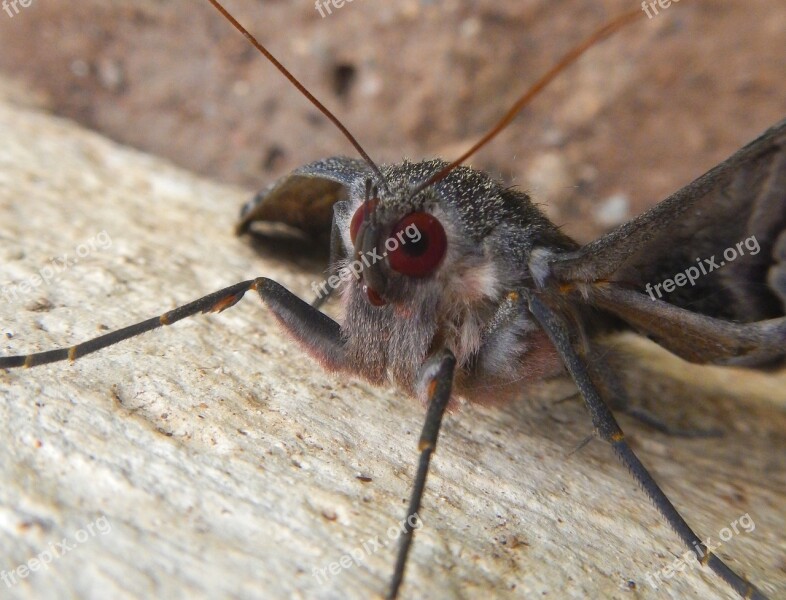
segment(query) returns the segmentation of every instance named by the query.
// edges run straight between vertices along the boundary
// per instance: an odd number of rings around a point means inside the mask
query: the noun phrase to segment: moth
[[[418,513],[442,417],[452,398],[483,402],[490,386],[511,399],[520,393],[520,382],[567,369],[582,393],[599,438],[607,441],[687,547],[743,597],[761,598],[765,596],[705,548],[629,447],[609,407],[612,375],[592,360],[593,337],[600,332],[627,326],[644,333],[675,354],[696,362],[767,365],[782,361],[786,344],[786,164],[786,122],[781,122],[737,153],[648,212],[589,245],[579,246],[548,221],[525,194],[506,188],[483,173],[451,163],[432,161],[377,166],[361,149],[362,160],[338,157],[306,165],[262,192],[243,209],[238,232],[248,232],[257,222],[280,221],[314,236],[331,235],[330,273],[317,301],[310,305],[266,277],[238,283],[157,317],[69,348],[0,359],[0,368],[38,365],[83,356],[119,341],[199,313],[225,310],[237,303],[246,291],[254,290],[292,336],[328,370],[357,374],[379,385],[391,381],[428,407],[420,447],[422,452],[389,597],[398,595],[414,530],[409,518]],[[760,251],[722,269],[696,262],[697,257],[722,256],[725,250],[754,237]],[[647,288],[670,279],[690,268],[702,269],[694,284],[666,294],[653,299]],[[342,317],[336,322],[314,307],[333,294],[341,297]]]

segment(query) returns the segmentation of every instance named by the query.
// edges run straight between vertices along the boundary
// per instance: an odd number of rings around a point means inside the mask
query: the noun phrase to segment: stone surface
[[[415,447],[424,411],[394,391],[327,376],[282,333],[256,299],[249,297],[227,313],[189,320],[71,363],[0,372],[0,533],[0,570],[7,574],[63,541],[74,549],[12,585],[0,582],[3,598],[369,598],[384,592],[395,557],[387,531],[402,519],[416,457]],[[231,233],[235,214],[249,192],[212,183],[31,108],[33,101],[16,87],[4,84],[0,114],[0,351],[9,354],[67,345],[150,316],[228,284],[257,275],[268,275],[304,296],[319,275],[315,260],[285,260],[269,253],[262,257]],[[685,551],[605,445],[596,442],[573,454],[592,427],[570,381],[556,378],[523,393],[521,401],[500,409],[470,407],[447,418],[430,479],[404,591],[406,598],[584,597],[635,598],[734,597],[714,575],[697,571],[682,572],[653,591],[646,579]],[[674,439],[651,431],[623,416],[633,446],[702,537],[712,537],[747,513],[756,529],[733,536],[719,553],[775,598],[786,595],[786,458],[786,382],[783,375],[688,366],[635,337],[621,337],[628,384],[656,413],[683,426],[723,428],[723,439]],[[342,557],[355,553],[360,564],[341,567]]]

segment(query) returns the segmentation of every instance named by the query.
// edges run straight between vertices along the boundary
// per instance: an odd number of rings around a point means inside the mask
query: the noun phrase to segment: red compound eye
[[[355,244],[355,241],[360,228],[366,217],[374,211],[378,202],[378,198],[371,198],[370,200],[363,202],[353,215],[350,225],[350,235],[352,243]]]
[[[447,247],[447,240],[445,232],[439,221],[430,214],[421,212],[414,212],[401,219],[393,228],[390,235],[385,244],[388,255],[388,262],[391,269],[404,275],[418,278],[427,276],[433,273],[444,257]]]

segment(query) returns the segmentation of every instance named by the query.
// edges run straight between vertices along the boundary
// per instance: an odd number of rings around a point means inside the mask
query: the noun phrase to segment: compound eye
[[[350,238],[354,246],[359,231],[363,223],[367,217],[369,215],[375,210],[378,202],[378,198],[372,198],[363,202],[355,212],[350,223]]]
[[[426,277],[432,274],[444,258],[447,248],[447,239],[444,229],[438,219],[427,213],[421,212],[414,212],[404,217],[393,226],[389,240],[394,238],[399,242],[394,250],[388,252],[388,263],[392,270],[407,276],[418,278]]]

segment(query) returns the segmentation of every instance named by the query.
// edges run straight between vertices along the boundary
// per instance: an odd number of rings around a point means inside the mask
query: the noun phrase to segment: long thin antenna
[[[637,18],[641,13],[640,8],[625,13],[615,18],[597,30],[581,43],[570,50],[567,54],[520,97],[498,123],[493,126],[484,136],[460,157],[439,171],[417,187],[412,193],[413,196],[443,179],[454,169],[463,163],[502,131],[529,102],[541,91],[561,72],[573,63],[591,47],[605,39]]]
[[[382,184],[387,188],[387,183],[381,171],[355,138],[336,116],[327,108],[302,84],[244,27],[216,0],[208,0],[261,54],[263,54],[290,82],[299,91],[337,127],[371,168]]]

